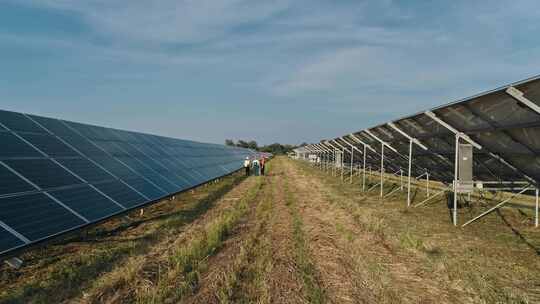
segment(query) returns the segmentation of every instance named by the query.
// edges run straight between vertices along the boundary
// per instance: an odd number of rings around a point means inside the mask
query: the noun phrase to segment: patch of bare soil
[[[291,176],[292,183],[309,240],[309,245],[313,259],[321,278],[321,282],[326,290],[329,302],[338,303],[449,303],[446,291],[428,278],[426,274],[415,267],[408,264],[408,260],[392,251],[376,233],[368,233],[357,224],[352,215],[341,208],[324,194],[329,190],[316,178],[309,175],[302,175],[294,163],[288,161],[286,170]]]

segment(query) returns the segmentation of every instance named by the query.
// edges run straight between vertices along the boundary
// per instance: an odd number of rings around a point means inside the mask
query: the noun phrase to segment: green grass
[[[534,283],[540,271],[537,251],[540,246],[540,238],[527,217],[514,209],[501,209],[499,213],[493,213],[476,223],[465,228],[454,227],[451,223],[445,201],[441,199],[419,208],[406,208],[406,191],[384,200],[380,200],[377,193],[362,194],[359,178],[352,184],[341,182],[339,178],[332,177],[306,164],[295,162],[302,173],[320,179],[326,187],[327,197],[350,214],[359,227],[371,235],[378,236],[393,255],[408,257],[402,262],[427,275],[425,280],[431,280],[445,290],[450,301],[455,302],[471,301],[477,303],[532,303],[540,300],[540,296]],[[459,216],[461,222],[485,209],[477,203],[470,208],[461,209]],[[420,192],[418,200],[422,200],[424,195]],[[386,193],[390,190],[387,184]],[[372,257],[366,257],[367,262]]]
[[[204,228],[202,232],[189,241],[187,245],[183,244],[179,247],[174,249],[169,258],[169,262],[158,276],[156,284],[147,291],[138,295],[137,303],[158,303],[169,302],[174,303],[196,290],[198,286],[200,275],[206,268],[206,261],[209,256],[215,254],[221,247],[224,241],[229,235],[234,227],[238,222],[247,212],[250,204],[255,201],[258,194],[264,183],[264,179],[258,178],[255,187],[249,189],[247,194],[235,204],[234,208],[226,210]]]
[[[323,303],[327,302],[326,296],[324,290],[320,285],[317,278],[317,271],[310,257],[308,246],[303,229],[303,223],[296,207],[294,195],[289,189],[288,181],[287,177],[284,177],[285,180],[284,185],[284,189],[286,197],[286,204],[293,219],[293,236],[295,247],[295,257],[304,285],[306,297],[310,303]]]
[[[180,200],[187,201],[180,209],[164,216],[151,217],[154,206],[148,208],[144,219],[137,219],[126,223],[123,219],[113,220],[119,223],[109,230],[102,227],[97,227],[88,232],[88,236],[84,238],[78,237],[73,237],[28,254],[28,259],[38,261],[34,264],[26,265],[21,271],[35,270],[28,273],[20,273],[19,283],[12,283],[8,274],[16,270],[3,270],[0,284],[10,287],[0,289],[0,303],[56,303],[80,295],[82,291],[93,285],[96,278],[111,270],[130,256],[141,255],[148,251],[152,246],[165,236],[176,233],[182,226],[192,221],[211,208],[217,200],[239,183],[243,179],[242,175],[237,174],[233,176],[222,178],[220,182],[197,188],[195,192],[199,193],[199,198],[194,198],[192,194],[186,192],[176,197]],[[145,224],[145,228],[140,234],[123,236],[123,232],[130,230],[130,224],[134,227]],[[69,248],[78,246],[86,246],[73,251]],[[170,202],[160,204],[170,204]]]

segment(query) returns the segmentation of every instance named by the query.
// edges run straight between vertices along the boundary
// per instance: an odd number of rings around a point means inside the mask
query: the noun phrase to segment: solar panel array
[[[0,110],[0,257],[13,251],[89,225],[191,188],[240,169],[244,158],[253,154],[250,150],[213,144],[202,143],[120,130]]]
[[[540,185],[540,77],[534,77],[443,106],[390,122],[406,134],[416,139],[428,148],[425,152],[414,144],[412,175],[417,176],[429,171],[431,178],[447,183],[453,183],[454,174],[455,134],[432,117],[431,113],[459,132],[467,136],[480,145],[482,149],[474,149],[474,181],[525,181],[537,186]],[[382,144],[371,135],[374,135],[387,143],[397,151],[385,149],[385,172],[395,172],[408,167],[409,139],[395,130],[387,123],[353,133],[353,135],[374,149],[368,151],[365,162],[374,169],[379,168],[381,163],[380,152]],[[363,146],[355,141],[349,134],[334,139],[346,147],[352,142],[361,150]],[[350,162],[350,154],[344,153],[345,163]],[[356,161],[362,161],[358,152]]]

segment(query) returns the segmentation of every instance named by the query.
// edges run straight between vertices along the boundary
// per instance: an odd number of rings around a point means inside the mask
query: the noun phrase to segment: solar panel
[[[36,190],[36,188],[18,176],[13,172],[4,166],[0,166],[0,196],[2,196],[15,193],[31,191]]]
[[[14,197],[0,198],[0,220],[14,230],[21,234],[30,241],[35,241],[84,225],[86,222],[53,199],[44,193],[33,194]]]
[[[0,110],[0,197],[0,258],[12,254],[18,250],[81,228],[110,217],[153,202],[240,169],[244,158],[252,154],[251,150],[195,142],[107,128],[19,113]]]
[[[100,193],[93,188],[87,185],[82,185],[84,186],[53,191],[49,193],[57,199],[90,221],[95,221],[106,217],[123,210],[124,208],[116,202]]]
[[[540,78],[536,77],[506,86],[453,103],[433,109],[434,114],[454,128],[473,139],[483,147],[474,151],[474,180],[499,181],[521,181],[526,180],[538,185],[540,181],[540,116],[538,111],[540,104]],[[415,149],[412,175],[416,176],[428,171],[437,180],[450,184],[454,178],[455,134],[426,114],[419,113],[390,122],[397,127],[426,146],[428,150]],[[366,132],[370,132],[396,149],[398,153],[385,149],[385,156],[388,160],[385,164],[387,171],[408,167],[409,140],[385,123],[371,128],[353,133],[358,138],[375,148],[377,152],[367,154],[367,164],[373,168],[380,168],[380,143]],[[509,88],[517,89],[531,104],[520,101],[508,93]]]
[[[83,182],[60,166],[49,159],[15,159],[3,161],[5,164],[14,170],[42,189],[54,188],[73,185],[82,183]]]
[[[0,225],[0,251],[6,251],[12,248],[15,248],[24,245],[25,243],[8,231],[2,227]]]
[[[20,157],[18,158],[27,157],[39,157],[42,155],[34,149],[29,145],[14,135],[10,133],[4,132],[0,132],[0,142],[3,144],[2,149],[0,149],[0,158],[5,158]]]
[[[479,189],[512,191],[520,194],[534,191],[537,201],[540,185],[540,75],[532,78],[508,85],[449,104],[389,122],[344,136],[359,139],[353,143],[359,147],[366,145],[376,149],[369,149],[366,158],[366,171],[370,168],[381,171],[380,196],[383,197],[383,173],[402,172],[411,166],[410,172],[412,177],[421,177],[434,179],[442,182],[455,193],[453,208],[453,222],[457,225],[457,198],[463,185],[460,178],[457,154],[462,143],[470,144],[474,147],[472,160],[473,172],[473,181]],[[303,159],[315,152],[319,145],[309,145],[303,149],[296,150]],[[464,226],[474,221],[505,204],[506,200],[467,222]],[[335,147],[329,147],[329,161],[335,162],[334,151]],[[536,203],[536,226],[540,226],[538,212],[540,208]],[[351,159],[351,152],[344,157]],[[341,137],[332,141],[341,141]],[[410,206],[410,194],[407,199]]]

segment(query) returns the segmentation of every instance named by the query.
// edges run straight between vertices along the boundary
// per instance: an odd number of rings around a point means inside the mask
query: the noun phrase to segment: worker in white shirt
[[[251,163],[249,157],[246,157],[244,161],[245,175],[248,176],[250,175],[250,171]]]

